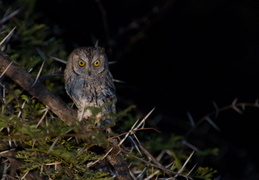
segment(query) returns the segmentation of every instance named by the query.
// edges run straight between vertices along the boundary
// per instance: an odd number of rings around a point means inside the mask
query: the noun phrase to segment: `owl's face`
[[[108,67],[107,57],[106,57],[105,53],[104,48],[96,47],[83,47],[85,48],[80,48],[76,49],[71,53],[69,57],[67,66],[70,66],[77,75],[89,78],[95,78],[99,77],[105,73]]]

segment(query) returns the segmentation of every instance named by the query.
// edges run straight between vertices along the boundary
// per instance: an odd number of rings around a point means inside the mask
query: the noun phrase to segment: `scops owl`
[[[80,121],[84,119],[87,119],[92,116],[92,112],[86,107],[102,107],[102,111],[99,113],[99,117],[102,121],[108,118],[110,114],[116,112],[115,104],[117,100],[115,92],[115,87],[113,82],[113,78],[109,70],[107,57],[105,53],[105,49],[101,47],[82,47],[75,49],[70,55],[66,67],[64,74],[65,80],[65,87],[66,91],[73,101],[78,109],[78,120]]]

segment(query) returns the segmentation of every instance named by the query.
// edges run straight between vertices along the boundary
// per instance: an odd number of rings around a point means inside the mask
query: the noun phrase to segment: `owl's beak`
[[[87,72],[89,77],[90,75],[91,77],[91,70],[88,70]]]

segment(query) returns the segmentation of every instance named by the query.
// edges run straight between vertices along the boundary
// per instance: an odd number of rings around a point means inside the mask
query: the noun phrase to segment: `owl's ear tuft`
[[[100,48],[100,53],[105,54],[105,48],[101,47],[103,48]]]
[[[93,47],[97,48],[98,46],[99,40],[97,39],[95,43],[95,46]]]

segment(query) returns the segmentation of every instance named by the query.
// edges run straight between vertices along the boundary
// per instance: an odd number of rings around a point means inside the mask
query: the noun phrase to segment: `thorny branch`
[[[26,71],[21,68],[16,64],[9,60],[8,59],[7,55],[0,51],[0,71],[2,74],[1,76],[5,75],[12,79],[16,83],[31,94],[31,95],[35,97],[44,104],[54,113],[62,120],[69,125],[71,125],[76,122],[76,112],[65,104],[63,101],[49,91],[45,86]],[[130,179],[130,174],[129,176],[127,165],[122,155],[117,152],[120,152],[120,148],[116,142],[111,142],[112,149],[107,157],[109,162],[114,168],[117,172],[122,173],[117,175],[117,180],[123,180]]]
[[[231,104],[223,107],[219,109],[215,102],[213,104],[215,108],[215,111],[211,112],[199,119],[197,123],[195,123],[190,113],[188,113],[189,120],[191,121],[192,127],[187,133],[186,136],[187,137],[192,133],[195,128],[203,122],[206,121],[215,129],[219,131],[220,131],[220,129],[214,122],[211,118],[213,115],[215,119],[216,118],[217,118],[219,113],[224,111],[231,110],[231,109],[237,112],[237,113],[242,114],[246,107],[250,107],[259,108],[259,105],[258,100],[254,103],[237,103],[238,98],[235,98]]]
[[[7,55],[0,51],[0,73],[5,72],[5,75],[12,79],[12,80],[20,86],[25,90],[29,92],[31,95],[35,97],[44,104],[54,113],[62,120],[68,124],[69,125],[75,123],[76,116],[76,112],[68,106],[59,98],[49,91],[41,82],[37,81],[35,81],[35,78],[29,73],[21,68],[15,63],[14,63],[8,59]]]
[[[121,151],[125,154],[127,154],[127,155],[132,157],[146,164],[147,165],[151,165],[149,166],[155,167],[159,169],[160,169],[168,174],[172,174],[181,176],[186,178],[187,179],[193,179],[187,176],[176,172],[166,168],[165,167],[154,164],[149,161],[144,160],[143,158],[139,158],[139,157],[128,152],[122,149]]]

